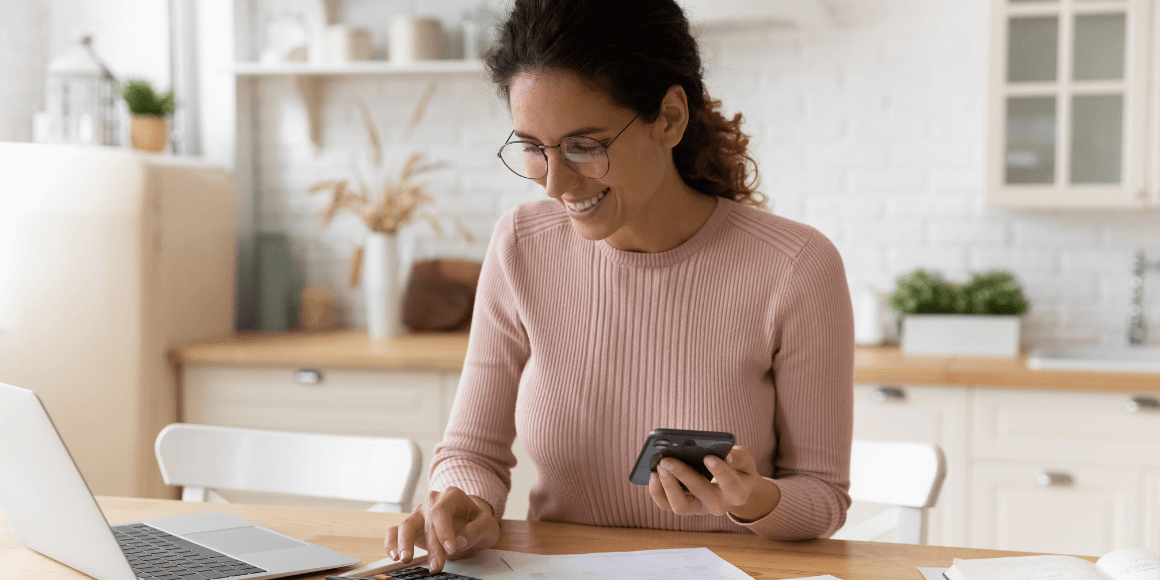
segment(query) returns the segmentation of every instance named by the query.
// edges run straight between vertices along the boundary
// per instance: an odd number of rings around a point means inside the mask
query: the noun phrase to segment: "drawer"
[[[440,439],[452,401],[443,374],[432,373],[382,372],[320,369],[318,382],[301,382],[295,378],[296,368],[252,368],[187,366],[183,375],[183,422],[254,428],[346,434],[369,434],[412,437],[427,435]]]
[[[1130,469],[1103,469],[1063,463],[980,462],[975,465],[973,476],[974,525],[971,547],[980,548],[1097,556],[1122,547],[1139,545],[1139,530],[1144,516],[1139,509],[1141,473]]]
[[[1133,394],[977,389],[974,399],[974,436],[976,456],[982,458],[1135,466],[1160,466],[1160,410],[1150,407],[1145,399],[1160,399],[1160,393]]]

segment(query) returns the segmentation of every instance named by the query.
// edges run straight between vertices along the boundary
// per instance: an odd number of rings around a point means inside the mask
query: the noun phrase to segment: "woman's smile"
[[[587,217],[594,213],[611,190],[606,188],[595,195],[573,202],[560,197],[560,200],[568,211],[569,217],[580,219]]]

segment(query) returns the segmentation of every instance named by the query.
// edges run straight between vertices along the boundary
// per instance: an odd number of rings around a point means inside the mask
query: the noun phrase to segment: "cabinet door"
[[[969,395],[967,388],[956,387],[865,385],[855,385],[854,438],[861,439],[925,442],[937,443],[943,450],[947,461],[947,474],[935,508],[929,513],[928,542],[933,545],[965,546],[966,526],[965,492],[967,462],[966,451],[966,417]],[[848,522],[861,521],[881,510],[879,506],[855,504],[848,514]]]
[[[1097,469],[1057,463],[1010,463],[983,461],[974,465],[972,501],[975,513],[970,546],[977,548],[1098,556],[1118,548],[1138,546],[1139,514],[1140,472],[1133,470]]]
[[[1145,498],[1144,525],[1143,535],[1144,539],[1142,547],[1149,550],[1160,552],[1160,470],[1154,470],[1147,473],[1144,478],[1145,484],[1144,494]]]
[[[996,205],[1016,207],[1146,207],[1152,203],[1146,188],[1147,168],[1148,21],[1150,4],[1145,0],[1081,0],[1037,2],[1022,0],[992,0],[992,43],[988,171],[988,201]]]
[[[1095,393],[1087,392],[999,389],[977,389],[974,399],[974,454],[980,458],[1034,461],[1069,462],[1137,468],[1160,467],[1160,414],[1149,405],[1136,404],[1136,401],[1160,398],[1160,393]]]
[[[422,471],[413,497],[415,502],[422,501],[427,491],[427,476],[434,447],[442,438],[454,391],[454,376],[434,373],[281,368],[253,368],[198,366],[184,368],[182,384],[182,421],[202,424],[290,431],[412,438],[419,446],[423,456]],[[298,498],[272,498],[236,492],[223,493],[232,501],[252,503],[287,503],[348,508],[370,507],[343,502]]]

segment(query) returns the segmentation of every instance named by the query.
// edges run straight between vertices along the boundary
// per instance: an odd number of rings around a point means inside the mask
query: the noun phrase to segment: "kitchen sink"
[[[1039,348],[1032,350],[1026,363],[1030,369],[1049,369],[1122,372],[1155,373],[1160,374],[1160,347],[1096,346],[1057,346]]]

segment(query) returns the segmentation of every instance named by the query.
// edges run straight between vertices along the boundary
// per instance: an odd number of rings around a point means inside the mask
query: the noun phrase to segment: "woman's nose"
[[[561,158],[559,149],[547,152],[548,166],[547,174],[543,179],[545,188],[549,197],[556,199],[579,186],[584,178],[565,164]]]

